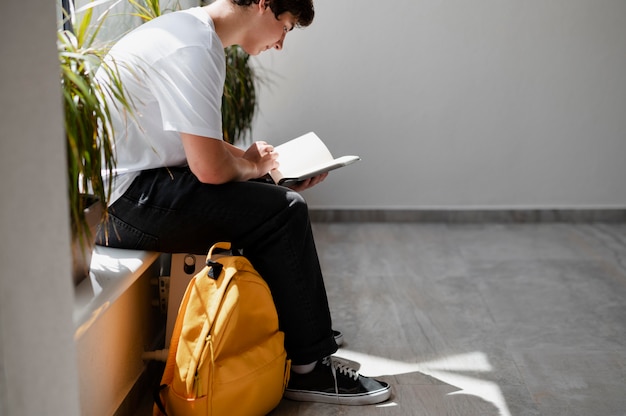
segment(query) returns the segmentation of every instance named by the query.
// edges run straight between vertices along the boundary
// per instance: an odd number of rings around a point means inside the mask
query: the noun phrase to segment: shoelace
[[[335,379],[335,384],[337,383],[336,378],[336,373],[338,372],[355,380],[358,380],[359,375],[358,371],[351,367],[345,364],[335,360],[333,360],[331,356],[326,356],[328,357],[323,358],[322,363],[323,364],[330,367],[332,372]],[[336,391],[338,391],[337,386],[335,386]]]

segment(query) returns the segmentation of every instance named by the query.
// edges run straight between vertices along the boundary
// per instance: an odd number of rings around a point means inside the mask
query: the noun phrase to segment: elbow
[[[229,182],[246,180],[251,178],[245,175],[245,170],[241,168],[242,163],[240,163],[241,159],[233,158],[230,154],[225,153],[224,157],[214,158],[209,161],[205,159],[194,158],[188,159],[189,167],[192,172],[201,183],[216,185],[224,184]]]
[[[218,185],[226,183],[231,180],[223,175],[216,174],[209,172],[196,172],[192,170],[192,172],[201,183],[206,184]]]
[[[206,167],[201,168],[190,166],[191,171],[196,177],[198,181],[204,184],[218,185],[230,182],[236,179],[227,171],[219,168],[213,169]]]

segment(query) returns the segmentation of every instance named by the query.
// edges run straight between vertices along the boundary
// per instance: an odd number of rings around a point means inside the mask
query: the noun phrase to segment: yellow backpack
[[[288,380],[290,363],[287,359],[284,347],[284,335],[278,328],[278,317],[269,288],[245,257],[232,255],[212,255],[215,248],[230,250],[230,243],[216,243],[207,254],[207,266],[192,279],[187,288],[181,304],[174,328],[167,360],[154,410],[154,415],[180,416],[185,415],[265,415],[279,404]]]

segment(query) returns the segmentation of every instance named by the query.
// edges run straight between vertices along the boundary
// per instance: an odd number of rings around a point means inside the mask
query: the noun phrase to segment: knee
[[[294,215],[300,216],[304,216],[308,218],[308,205],[306,201],[302,196],[302,195],[297,192],[293,191],[289,191],[286,195],[288,206],[288,210]]]
[[[291,208],[308,210],[308,206],[306,201],[302,196],[300,193],[293,191],[288,191],[286,195],[289,207]]]

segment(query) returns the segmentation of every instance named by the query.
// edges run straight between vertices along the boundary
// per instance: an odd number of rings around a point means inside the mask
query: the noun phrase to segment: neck
[[[246,26],[244,23],[248,13],[248,9],[234,4],[229,0],[218,0],[204,7],[214,23],[216,32],[222,43],[225,48],[239,43],[244,35]]]

